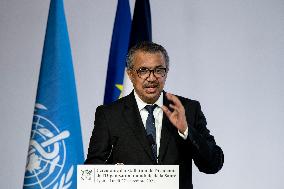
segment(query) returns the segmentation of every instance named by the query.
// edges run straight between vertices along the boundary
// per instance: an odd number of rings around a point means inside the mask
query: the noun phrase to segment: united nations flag
[[[63,0],[51,0],[44,45],[41,65],[34,113],[27,160],[24,184],[23,188],[58,189],[76,188],[76,165],[83,163],[84,158],[78,106],[73,68],[68,34],[64,11]]]

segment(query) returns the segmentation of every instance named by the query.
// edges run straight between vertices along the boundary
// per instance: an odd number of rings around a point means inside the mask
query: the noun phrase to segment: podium
[[[77,165],[77,189],[114,189],[112,188],[119,189],[133,188],[138,189],[155,189],[159,188],[166,189],[179,189],[179,169],[178,165]]]

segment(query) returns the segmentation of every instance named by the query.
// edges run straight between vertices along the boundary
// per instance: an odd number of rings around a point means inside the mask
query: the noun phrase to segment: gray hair
[[[134,54],[139,51],[149,53],[157,53],[159,52],[163,54],[165,61],[167,70],[169,70],[169,57],[167,52],[164,47],[158,44],[152,42],[146,41],[144,41],[137,44],[130,48],[130,49],[126,57],[127,68],[128,70],[132,68],[133,68],[133,64]]]

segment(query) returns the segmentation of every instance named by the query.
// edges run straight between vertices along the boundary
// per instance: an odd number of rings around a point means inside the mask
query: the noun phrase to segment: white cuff
[[[187,139],[188,135],[188,126],[185,131],[183,132],[185,133],[181,133],[178,129],[178,133],[185,141]]]

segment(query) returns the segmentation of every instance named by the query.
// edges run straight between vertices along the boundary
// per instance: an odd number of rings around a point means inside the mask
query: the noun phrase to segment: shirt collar
[[[134,89],[134,94],[137,104],[139,111],[140,111],[145,108],[146,105],[152,105],[150,104],[145,103],[143,100],[142,101],[136,92]],[[152,104],[155,104],[159,107],[162,107],[163,105],[163,93],[161,93],[160,96],[156,102]]]

